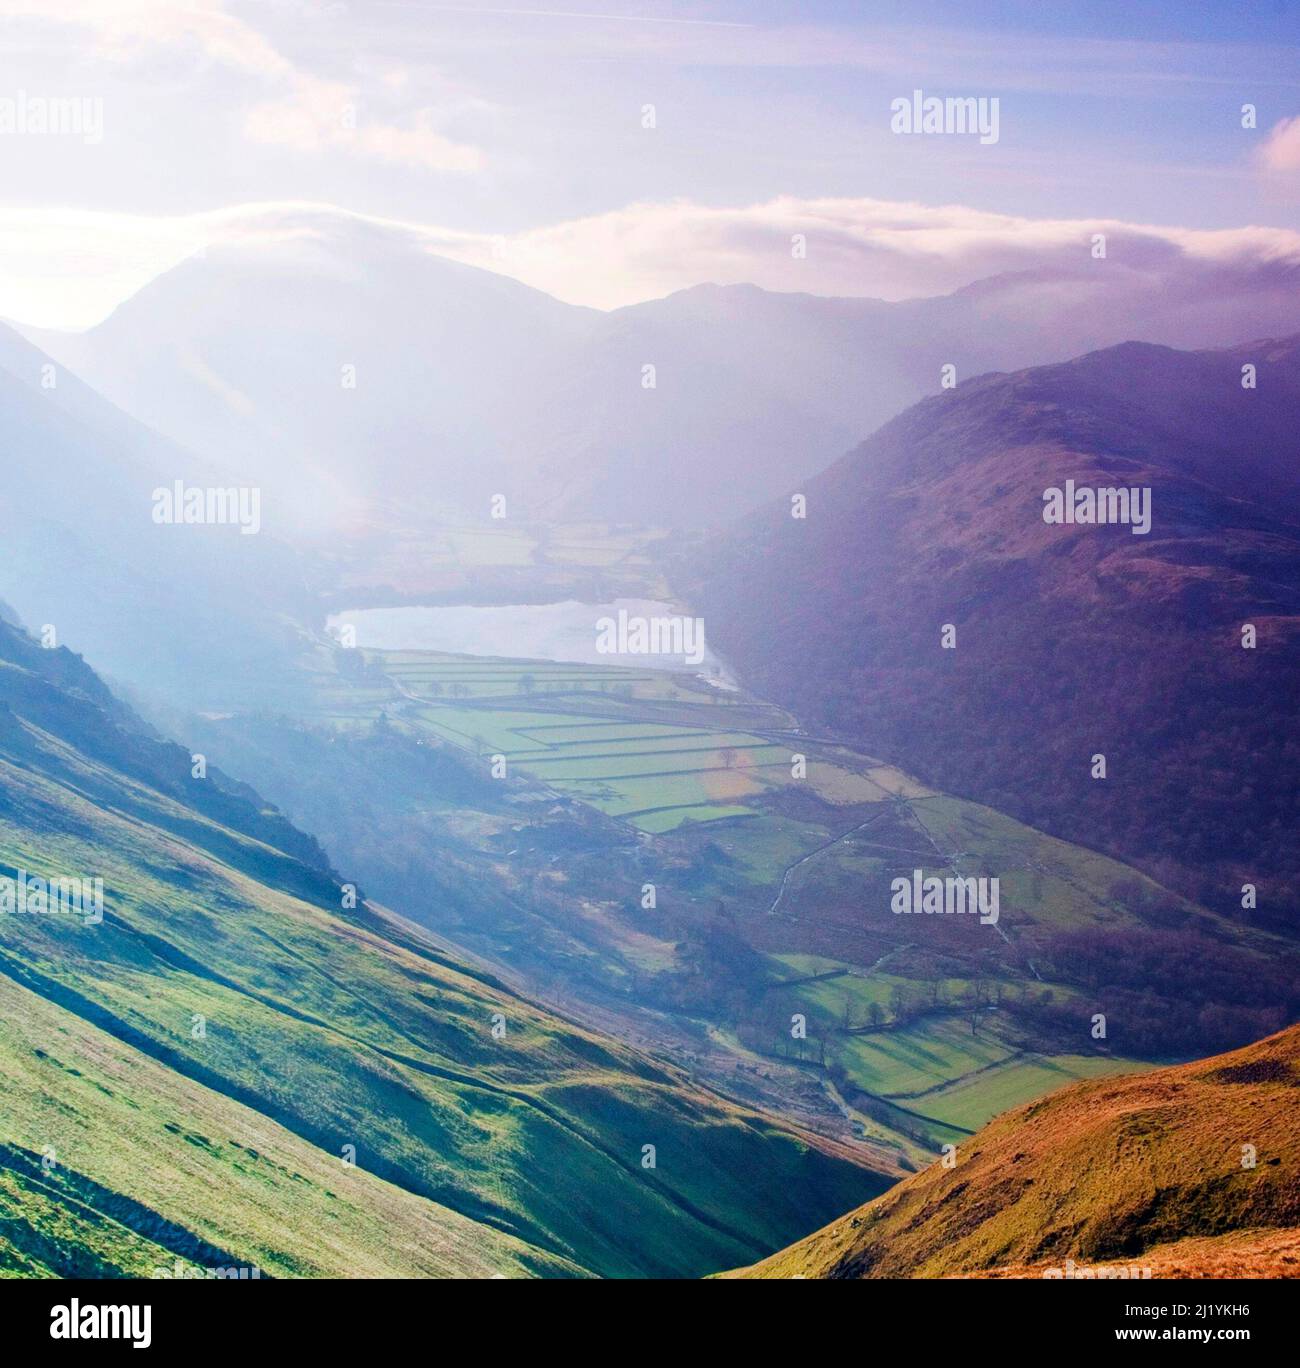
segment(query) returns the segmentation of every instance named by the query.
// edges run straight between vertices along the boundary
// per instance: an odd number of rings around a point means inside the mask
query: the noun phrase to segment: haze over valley
[[[1300,257],[1291,19],[1256,43],[1157,3],[1083,51],[1086,20],[1052,5],[1001,22],[942,4],[925,22],[811,4],[799,20],[726,4],[581,13],[402,6],[76,5],[59,17],[1,0],[31,91],[81,73],[106,96],[103,140],[0,133],[20,186],[0,206],[0,529],[0,1275],[17,1279],[1285,1278],[1300,1269],[1300,863],[1295,842],[1300,616]],[[918,130],[890,129],[891,99],[962,85],[1002,106],[998,134],[974,139],[953,96]]]

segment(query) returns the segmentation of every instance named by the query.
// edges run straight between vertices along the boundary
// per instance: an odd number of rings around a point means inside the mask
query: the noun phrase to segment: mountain
[[[949,791],[978,800],[1059,836],[1123,858],[1223,914],[1296,933],[1300,927],[1300,860],[1293,841],[1300,622],[1300,441],[1293,418],[1300,398],[1300,342],[1295,337],[1195,353],[1131,342],[1056,366],[983,376],[915,406],[804,486],[806,519],[784,499],[681,557],[676,582],[705,618],[710,639],[758,690]],[[1046,491],[1077,487],[1150,490],[1150,526],[1048,523]],[[1242,388],[1245,366],[1256,367],[1256,388]]]
[[[541,428],[565,424],[555,437],[540,434],[523,446],[539,463],[544,511],[557,516],[610,518],[675,527],[718,525],[754,509],[821,471],[865,434],[939,388],[942,368],[951,364],[961,379],[994,369],[1013,369],[1067,358],[1132,338],[1189,348],[1294,329],[1300,316],[1300,272],[1293,268],[1207,269],[1180,262],[1150,273],[1109,262],[1100,270],[1021,272],[982,280],[946,296],[892,302],[771,292],[747,285],[697,287],[609,313],[557,387]],[[647,362],[656,365],[654,392],[630,388]]]
[[[635,1275],[693,1276],[759,1256],[886,1184],[835,1147],[698,1088],[678,1068],[545,1012],[399,918],[354,896],[315,843],[248,789],[157,736],[70,651],[46,648],[0,622],[0,1068],[5,1078],[5,1130],[0,1142],[0,1271],[38,1275],[142,1275],[183,1263],[259,1269],[263,1276]]]
[[[309,604],[296,554],[265,527],[247,536],[238,525],[155,522],[156,490],[215,489],[222,483],[211,466],[130,418],[16,333],[0,324],[0,425],[6,452],[5,476],[0,483],[0,524],[4,528],[3,591],[17,615],[56,641],[91,656],[116,679],[166,690],[197,705],[227,697],[230,687],[260,673],[266,699],[274,696],[278,657],[298,636],[291,620],[309,611]]]
[[[471,505],[479,513],[505,476],[501,457],[555,349],[565,350],[597,317],[506,278],[431,255],[411,234],[342,215],[313,213],[273,240],[212,247],[154,280],[87,335],[38,335],[61,359],[132,414],[246,480],[265,486],[286,522],[312,528],[356,517],[358,500],[409,499],[430,512]]]
[[[954,1165],[936,1162],[884,1195],[742,1274],[757,1277],[883,1278],[967,1275],[1104,1276],[1102,1269],[1118,1270],[1117,1276],[1193,1276],[1300,1276],[1296,1253],[1300,1245],[1300,1126],[1295,1101],[1300,1079],[1300,1028],[1295,1027],[1233,1053],[1137,1076],[1080,1083],[1003,1115],[958,1148]]]
[[[821,470],[857,439],[939,387],[942,366],[953,364],[959,376],[1058,360],[1132,337],[1179,346],[1213,345],[1293,327],[1300,314],[1300,273],[1287,267],[1213,268],[1182,258],[1160,265],[1086,261],[1086,268],[1001,275],[944,297],[896,302],[768,292],[753,286],[701,286],[608,313],[570,306],[503,276],[439,258],[417,232],[324,209],[303,209],[253,221],[250,231],[162,274],[87,334],[28,334],[127,411],[238,477],[265,486],[287,522],[309,528],[353,526],[377,500],[429,521],[450,511],[485,519],[492,494],[505,494],[510,515],[698,528],[739,516]]]

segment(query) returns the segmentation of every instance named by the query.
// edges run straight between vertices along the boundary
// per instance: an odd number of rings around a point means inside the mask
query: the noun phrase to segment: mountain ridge
[[[775,503],[678,561],[673,578],[706,619],[711,641],[771,698],[822,724],[831,724],[938,787],[984,802],[1060,836],[1126,859],[1209,906],[1241,912],[1242,885],[1270,881],[1257,916],[1296,931],[1300,870],[1285,839],[1295,647],[1300,630],[1300,505],[1293,412],[1300,393],[1300,345],[1294,337],[1196,354],[1135,342],[1055,366],[984,375],[912,407],[802,488],[808,518],[791,518],[789,501]],[[1044,496],[1069,478],[1079,486],[1150,488],[1153,529],[1045,523]],[[1111,760],[1105,782],[1091,777],[1092,755]],[[1241,366],[1256,366],[1258,389],[1242,389]]]
[[[156,278],[96,327],[79,336],[29,329],[27,333],[124,408],[184,445],[265,485],[306,523],[347,524],[362,503],[395,496],[427,520],[449,512],[480,518],[496,493],[519,515],[694,528],[721,525],[819,472],[857,439],[937,387],[945,364],[961,376],[1058,360],[1138,334],[1164,343],[1219,342],[1273,328],[1300,311],[1300,275],[1168,261],[1158,271],[1119,262],[1003,274],[933,297],[894,301],[705,283],[605,312],[563,303],[504,274],[449,260],[411,232],[317,209],[279,225],[280,240],[217,246]],[[355,367],[353,388],[339,385],[345,366]]]

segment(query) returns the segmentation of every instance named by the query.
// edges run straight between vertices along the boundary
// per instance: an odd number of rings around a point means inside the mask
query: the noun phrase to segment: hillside
[[[0,427],[5,443],[5,471],[0,486],[0,517],[4,525],[3,595],[24,621],[91,659],[113,679],[156,689],[203,707],[257,676],[262,700],[275,698],[281,653],[298,635],[288,619],[309,609],[301,565],[273,530],[284,518],[268,499],[262,502],[259,534],[243,535],[240,526],[155,523],[153,491],[183,485],[207,489],[219,483],[212,467],[122,412],[12,330],[0,324]]]
[[[933,1277],[992,1272],[1041,1277],[1043,1270],[1106,1265],[1143,1266],[1149,1257],[1154,1276],[1271,1276],[1284,1269],[1294,1276],[1300,1213],[1300,1028],[1294,1027],[1240,1051],[1135,1077],[1079,1083],[1000,1117],[960,1147],[952,1169],[936,1162],[895,1189],[770,1259],[741,1272],[741,1277]]]
[[[1121,1262],[1101,1266],[1130,1277],[1135,1266],[1139,1276],[1161,1279],[1176,1278],[1252,1278],[1300,1278],[1300,1228],[1273,1230],[1254,1228],[1220,1236],[1195,1237],[1150,1246],[1142,1251],[1140,1264]],[[1066,1269],[1058,1264],[1042,1263],[1030,1265],[1013,1265],[967,1275],[972,1278],[1021,1278],[1065,1275]],[[1075,1276],[1090,1277],[1087,1265],[1069,1271]]]
[[[9,624],[0,624],[0,883],[0,1067],[6,1079],[0,1159],[0,1269],[29,1274],[124,1274],[185,1262],[260,1268],[265,1275],[697,1275],[760,1254],[884,1185],[833,1148],[693,1086],[678,1069],[544,1012],[443,950],[412,926],[362,901],[353,909],[318,847],[248,789],[214,771],[194,779],[190,752],[156,737],[72,654],[39,648]],[[25,879],[103,880],[102,910],[11,911]]]
[[[1300,858],[1292,838],[1297,725],[1296,645],[1300,640],[1300,440],[1293,420],[1300,394],[1300,339],[1189,354],[1133,342],[1056,366],[981,377],[919,403],[805,486],[807,518],[798,520],[785,499],[682,558],[676,581],[705,617],[710,639],[758,690],[945,789],[983,802],[1059,836],[1125,859],[1217,912],[1294,932],[1300,929]],[[1044,491],[1080,486],[1150,489],[1151,527],[1046,524]],[[1242,388],[1242,366],[1257,367],[1257,388]],[[1257,907],[1242,906],[1245,884],[1255,885]],[[1106,757],[1105,779],[1092,776],[1097,754]],[[1243,649],[1244,625],[1255,628],[1255,647]]]

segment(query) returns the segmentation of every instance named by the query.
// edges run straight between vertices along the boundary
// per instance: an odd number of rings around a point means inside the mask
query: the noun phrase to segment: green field
[[[973,1132],[999,1114],[1081,1078],[1092,1078],[1139,1071],[1153,1066],[1144,1062],[1122,1058],[1073,1055],[1051,1056],[1028,1055],[1008,1061],[977,1075],[961,1078],[909,1104],[926,1115]]]
[[[1011,1058],[1015,1049],[992,1036],[972,1034],[964,1020],[940,1019],[901,1029],[885,1029],[871,1034],[848,1037],[840,1046],[840,1055],[853,1078],[866,1091],[924,1113],[926,1109],[914,1096],[934,1086]]]
[[[372,682],[356,692],[357,715],[370,720],[384,714],[480,757],[505,756],[509,767],[654,835],[676,830],[686,823],[714,823],[752,816],[757,810],[745,801],[790,781],[792,748],[740,728],[701,721],[701,715],[746,711],[771,726],[786,727],[787,719],[776,710],[749,705],[737,694],[708,688],[692,677],[665,672],[535,661],[461,657],[418,651],[366,651],[363,658],[372,674],[394,681],[391,693]],[[811,765],[807,781],[830,802],[882,801],[894,792],[889,785],[824,760]],[[337,704],[348,692],[324,677],[315,692],[320,704],[311,715],[321,722],[336,723],[347,719]]]
[[[746,1052],[828,1068],[852,1105],[864,1098],[860,1134],[894,1140],[909,1160],[1004,1109],[1088,1072],[1140,1067],[1140,1061],[1071,1053],[1068,1034],[1044,1049],[1015,1012],[1024,994],[1050,991],[1057,1010],[1069,1009],[1077,989],[1027,977],[1020,939],[1042,929],[1134,924],[1113,894],[1120,879],[1153,885],[1117,862],[1045,835],[992,810],[930,790],[896,768],[841,745],[806,742],[791,733],[789,716],[742,694],[721,694],[684,675],[407,652],[367,652],[349,735],[364,734],[379,712],[385,677],[395,682],[383,709],[389,723],[410,735],[451,745],[484,773],[502,755],[510,778],[580,802],[663,843],[671,904],[699,918],[721,908],[770,959],[770,981],[751,985],[727,1040],[739,1032]],[[563,846],[528,877],[563,888],[591,919],[563,955],[623,991],[645,972],[672,976],[681,924],[643,926],[620,889],[642,881],[607,865],[602,876],[571,887]],[[914,868],[936,875],[995,870],[1002,886],[1002,921],[996,929],[965,918],[901,919],[890,909],[890,879]],[[320,677],[321,718],[346,715],[347,684],[325,671]],[[788,1024],[794,1011],[807,1016],[809,1046],[792,1051]],[[496,868],[506,871],[530,838],[510,837]],[[808,754],[806,777],[795,778],[790,761],[796,751]],[[1083,1004],[1077,1049],[1089,1050]],[[461,811],[456,830],[475,831],[474,817]],[[972,1031],[970,1000],[981,998]]]
[[[729,696],[668,673],[521,661],[478,661],[429,653],[367,651],[366,665],[393,680],[393,692],[371,684],[357,690],[352,717],[338,705],[349,696],[346,687],[323,677],[316,691],[317,706],[307,714],[319,723],[342,726],[373,722],[380,714],[482,758],[505,756],[510,771],[522,773],[651,833],[664,833],[687,823],[721,822],[754,814],[742,799],[788,777],[789,749],[735,728],[645,720],[645,710],[683,703],[698,713],[702,707],[724,715],[729,709]],[[545,698],[545,709],[528,704]]]

